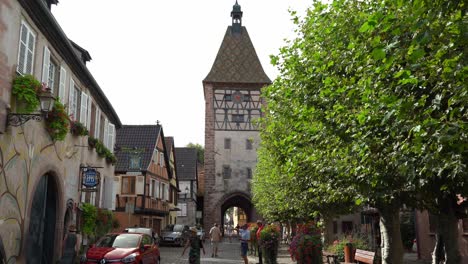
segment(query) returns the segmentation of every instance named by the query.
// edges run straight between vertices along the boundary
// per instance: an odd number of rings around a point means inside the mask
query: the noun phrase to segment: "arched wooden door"
[[[55,232],[57,208],[57,186],[52,176],[44,175],[41,178],[32,197],[33,198],[30,215],[30,221],[27,235],[26,236],[26,260],[27,264],[46,264],[53,263],[55,243]]]

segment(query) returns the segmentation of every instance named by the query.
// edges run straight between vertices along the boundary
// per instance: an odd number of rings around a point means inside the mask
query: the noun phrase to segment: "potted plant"
[[[261,247],[263,251],[266,264],[276,264],[277,262],[276,258],[277,258],[279,242],[280,235],[279,228],[272,224],[264,227],[260,233],[260,241]]]
[[[98,143],[98,139],[97,139],[93,137],[89,136],[88,139],[88,144],[90,148],[95,148],[97,143]]]
[[[89,134],[89,133],[86,127],[81,123],[77,121],[71,121],[70,124],[70,131],[72,135],[79,136],[85,136]]]
[[[55,99],[53,110],[49,112],[45,120],[46,128],[53,141],[64,140],[68,132],[69,124],[69,119],[64,107],[62,103],[57,99]]]
[[[289,247],[289,251],[291,258],[299,264],[322,264],[322,248],[321,231],[314,222],[312,222],[302,225],[300,225],[295,236],[293,238]]]
[[[334,253],[338,256],[338,261],[343,262],[345,261],[345,257],[346,251],[352,248],[352,250],[348,251],[349,259],[354,259],[355,248],[366,250],[370,250],[369,244],[365,236],[355,233],[348,234],[350,235],[343,236],[333,242],[333,244],[327,247],[327,251]]]
[[[21,75],[23,76],[18,76],[13,80],[12,93],[17,102],[15,102],[16,108],[16,112],[21,113],[30,113],[36,110],[40,103],[37,93],[41,91],[42,86],[40,82],[36,80],[34,76],[30,75]]]

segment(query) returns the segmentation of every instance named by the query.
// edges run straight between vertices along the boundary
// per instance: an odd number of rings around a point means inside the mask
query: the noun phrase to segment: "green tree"
[[[197,156],[198,160],[202,165],[204,162],[204,147],[202,145],[193,143],[189,143],[188,145],[187,143],[187,147],[192,148],[196,148],[197,150]]]
[[[441,217],[444,224],[438,227],[441,235],[449,263],[459,263],[456,229],[457,194],[468,195],[467,172],[466,167],[468,154],[467,115],[468,92],[466,85],[466,47],[465,4],[461,1],[386,1],[382,0],[354,1],[336,0],[329,4],[315,2],[304,19],[293,18],[298,27],[299,36],[280,49],[280,54],[272,57],[272,62],[277,65],[281,75],[263,92],[267,103],[262,124],[262,145],[259,154],[259,162],[254,181],[254,197],[257,204],[272,213],[303,209],[309,213],[331,211],[335,213],[342,211],[341,207],[326,208],[353,199],[356,205],[368,204],[379,209],[383,243],[382,256],[383,263],[402,263],[403,250],[399,222],[399,210],[403,204],[428,209]],[[277,188],[267,194],[267,187],[273,184]],[[282,206],[286,197],[292,201]]]

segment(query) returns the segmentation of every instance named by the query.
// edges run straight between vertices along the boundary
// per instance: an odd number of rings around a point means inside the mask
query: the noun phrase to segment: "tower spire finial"
[[[232,21],[232,33],[241,33],[242,23],[242,16],[243,12],[241,10],[241,6],[239,5],[237,0],[236,0],[235,4],[231,13]]]

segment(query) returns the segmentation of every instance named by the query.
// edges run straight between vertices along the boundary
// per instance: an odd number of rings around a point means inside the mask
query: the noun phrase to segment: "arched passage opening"
[[[30,214],[30,220],[26,242],[26,253],[27,263],[33,263],[44,264],[49,263],[54,258],[56,218],[58,209],[57,199],[58,187],[56,182],[53,176],[47,174],[41,177],[34,191]]]
[[[222,203],[221,210],[221,218],[219,222],[221,223],[220,227],[222,227],[223,234],[227,231],[229,231],[237,225],[241,225],[245,223],[251,222],[253,217],[253,206],[251,202],[249,197],[247,197],[243,194],[234,194],[225,199],[226,200]]]

